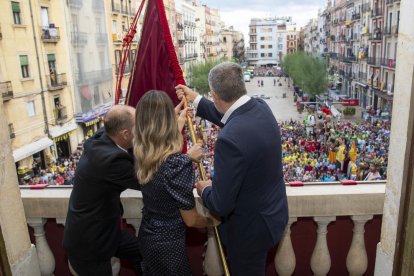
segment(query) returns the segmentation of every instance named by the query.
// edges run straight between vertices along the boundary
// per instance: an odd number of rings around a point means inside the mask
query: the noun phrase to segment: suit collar
[[[256,100],[250,98],[247,102],[235,110],[229,117],[226,123],[226,124],[233,118],[237,116],[246,112],[252,108],[256,105]]]
[[[235,102],[233,104],[227,111],[223,116],[221,120],[221,123],[226,124],[226,123],[232,114],[238,109],[245,104],[251,99],[249,96],[245,95],[243,95]]]

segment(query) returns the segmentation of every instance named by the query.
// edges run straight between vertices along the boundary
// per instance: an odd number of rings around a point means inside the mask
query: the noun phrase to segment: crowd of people
[[[39,162],[34,162],[31,174],[28,174],[23,177],[21,177],[20,182],[21,185],[36,185],[40,184],[57,185],[72,185],[76,169],[77,164],[83,151],[83,143],[80,143],[76,151],[67,158],[59,158],[53,161],[46,169],[42,169]]]
[[[325,114],[321,116],[310,116],[303,122],[293,120],[280,122],[282,141],[282,153],[284,178],[286,182],[298,181],[309,182],[328,182],[344,180],[381,180],[386,179],[386,169],[387,165],[390,131],[390,123],[379,121],[372,122],[368,121],[357,124],[349,121],[334,121],[331,116]],[[195,122],[196,132],[202,133],[203,140],[205,155],[203,163],[208,179],[214,175],[214,147],[220,128],[206,121]],[[189,146],[192,144],[188,133],[187,138]]]
[[[386,179],[386,172],[390,133],[390,124],[379,121],[372,122],[362,122],[358,124],[347,121],[332,122],[329,115],[319,120],[311,128],[307,118],[304,122],[290,121],[281,122],[283,166],[285,182],[296,181],[311,182],[309,181],[326,182],[344,180],[352,180],[365,181]]]

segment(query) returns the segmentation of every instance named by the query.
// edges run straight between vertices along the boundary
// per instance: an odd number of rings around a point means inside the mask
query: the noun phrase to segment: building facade
[[[288,53],[296,52],[298,48],[299,32],[296,31],[296,26],[291,17],[282,17],[280,18],[252,19],[249,26],[249,36],[250,40],[249,43],[250,47],[247,51],[247,60],[251,66],[272,66],[279,65],[283,59],[284,56]]]
[[[342,93],[359,100],[360,106],[366,109],[373,109],[379,114],[391,114],[393,100],[399,24],[400,16],[400,1],[396,0],[355,0],[349,1],[339,0],[334,2],[328,1],[327,7],[318,17],[318,21],[325,21],[324,24],[318,24],[320,32],[320,25],[324,26],[323,32],[318,33],[325,34],[325,38],[319,36],[319,40],[326,42],[327,53],[324,48],[323,54],[329,65],[332,84],[337,87]],[[316,51],[311,47],[306,47],[305,41],[305,51],[311,53]],[[305,36],[311,35],[305,29]]]
[[[3,15],[0,19],[1,32],[0,37],[0,89],[2,93],[2,99],[8,127],[13,149],[13,155],[20,178],[32,170],[46,169],[51,162],[60,157],[67,157],[77,146],[78,142],[74,117],[73,78],[70,68],[71,61],[68,55],[70,37],[65,31],[64,27],[66,23],[61,13],[64,9],[63,2],[47,1],[1,1],[0,6]]]

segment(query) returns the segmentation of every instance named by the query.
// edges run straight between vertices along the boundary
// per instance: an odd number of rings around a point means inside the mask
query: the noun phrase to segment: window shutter
[[[13,12],[17,12],[20,13],[20,3],[18,2],[12,2],[12,10]]]
[[[26,55],[21,55],[20,58],[20,62],[21,66],[28,65],[28,56]]]
[[[55,55],[53,54],[49,54],[47,55],[48,61],[49,62],[57,61],[56,60]]]

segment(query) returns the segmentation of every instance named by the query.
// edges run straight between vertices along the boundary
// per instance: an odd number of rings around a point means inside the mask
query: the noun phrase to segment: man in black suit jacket
[[[129,188],[139,190],[139,185],[135,175],[134,158],[128,151],[132,146],[133,134],[132,130],[135,120],[135,108],[117,105],[110,109],[104,119],[105,128],[99,130],[85,142],[83,152],[76,170],[73,189],[70,198],[64,233],[63,245],[71,265],[78,275],[97,275],[101,276],[112,275],[112,271],[110,259],[114,256],[124,259],[128,259],[135,263],[139,269],[140,257],[138,246],[138,240],[135,236],[120,228],[121,211],[120,193]]]
[[[282,157],[280,132],[279,127],[269,107],[263,100],[250,98],[246,94],[242,68],[235,63],[225,62],[214,67],[209,74],[209,83],[214,103],[202,97],[187,87],[180,85],[176,87],[178,97],[186,96],[188,100],[192,102],[197,111],[197,115],[214,123],[222,128],[215,145],[214,168],[214,175],[212,181],[201,181],[197,183],[197,190],[207,208],[222,218],[220,233],[227,250],[232,275],[264,275],[266,258],[268,250],[277,244],[281,237],[287,223],[288,217],[287,200],[282,170]]]

